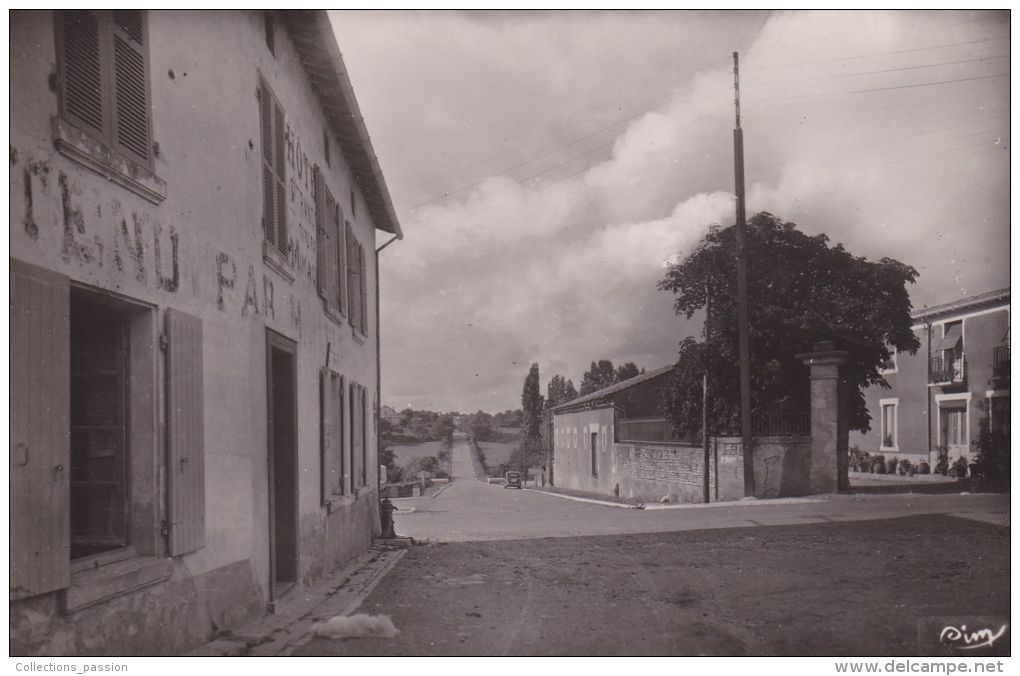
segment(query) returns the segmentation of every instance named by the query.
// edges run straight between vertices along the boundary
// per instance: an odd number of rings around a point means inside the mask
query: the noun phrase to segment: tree
[[[572,382],[557,374],[551,379],[547,385],[546,407],[551,408],[570,401],[577,398],[578,394]]]
[[[751,254],[748,269],[748,300],[750,329],[752,410],[769,410],[781,402],[804,410],[809,406],[810,385],[807,367],[795,355],[811,351],[816,342],[827,339],[850,354],[841,372],[849,394],[850,428],[866,431],[871,426],[862,389],[877,384],[888,387],[878,368],[891,357],[890,349],[914,354],[920,345],[911,328],[911,305],[906,285],[914,282],[918,274],[914,268],[887,257],[875,262],[851,254],[840,244],[831,247],[825,234],[810,236],[764,211],[747,222],[747,249]],[[683,261],[671,266],[658,288],[675,293],[675,313],[690,318],[705,308],[707,297],[712,299],[707,343],[689,338],[681,343],[676,372],[662,402],[663,411],[672,417],[675,432],[684,437],[701,431],[701,376],[708,371],[711,397],[709,420],[711,430],[732,429],[739,416],[739,395],[735,251],[735,228],[714,227]]]
[[[455,427],[451,416],[446,415],[436,419],[429,428],[431,438],[434,440],[452,440],[453,431]]]
[[[597,362],[592,362],[588,371],[582,376],[580,391],[580,395],[583,396],[610,386],[617,382],[616,377],[617,373],[611,361],[602,359]]]
[[[476,441],[482,441],[490,439],[493,435],[493,417],[480,410],[469,417],[466,422],[466,428],[470,436]]]
[[[533,363],[525,379],[522,391],[522,407],[524,422],[522,437],[522,443],[525,451],[538,450],[541,446],[541,424],[544,405],[544,397],[540,394],[539,371],[538,363]]]
[[[638,368],[635,363],[629,362],[618,367],[616,374],[616,382],[621,382],[640,375],[643,371]]]

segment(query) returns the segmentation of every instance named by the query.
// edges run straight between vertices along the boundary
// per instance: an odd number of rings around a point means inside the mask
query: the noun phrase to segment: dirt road
[[[402,633],[394,639],[312,640],[298,654],[323,655],[931,655],[918,641],[931,639],[932,623],[962,616],[1009,620],[1009,529],[951,517],[917,516],[889,520],[707,531],[427,545],[414,548],[362,605],[360,612],[389,614]]]

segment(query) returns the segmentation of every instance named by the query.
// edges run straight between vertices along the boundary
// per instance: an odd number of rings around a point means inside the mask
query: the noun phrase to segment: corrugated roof
[[[390,196],[362,116],[331,25],[326,12],[322,10],[288,10],[280,13],[325,113],[330,126],[340,141],[344,155],[348,158],[355,178],[364,195],[375,228],[395,234],[401,239],[403,235]]]
[[[646,372],[637,376],[583,396],[552,408],[553,413],[563,410],[599,401],[619,392],[667,373],[673,370],[675,365],[671,364],[655,370]]]
[[[980,307],[1004,302],[1008,303],[1010,299],[1010,287],[996,290],[919,310],[911,314],[911,318],[916,321],[935,318],[939,316],[975,309]]]

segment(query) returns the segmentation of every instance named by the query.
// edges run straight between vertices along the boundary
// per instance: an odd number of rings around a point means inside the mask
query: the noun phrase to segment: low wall
[[[666,498],[670,502],[703,502],[703,486],[704,456],[702,447],[679,443],[663,442],[621,441],[615,443],[616,464],[618,468],[619,497],[635,498],[646,502],[659,502]]]
[[[755,497],[762,498],[805,495],[810,493],[810,462],[811,440],[809,436],[777,436],[754,437],[753,457]],[[718,468],[712,484],[717,500],[734,500],[744,497],[743,444],[740,437],[715,437],[713,441],[713,463]]]

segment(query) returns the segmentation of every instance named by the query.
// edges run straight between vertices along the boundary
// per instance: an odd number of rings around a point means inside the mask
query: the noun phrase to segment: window
[[[322,489],[322,504],[330,503],[335,495],[345,495],[349,489],[349,472],[344,445],[344,395],[345,391],[343,377],[329,369],[322,369],[321,376],[320,409],[321,421],[320,439],[321,445]]]
[[[145,12],[136,10],[115,10],[111,11],[59,11],[56,20],[60,116],[67,123],[100,143],[107,151],[149,169],[152,165],[147,21]]]
[[[331,165],[330,140],[328,131],[324,129],[323,134],[324,156],[325,163],[329,168]]]
[[[590,445],[591,467],[591,476],[594,478],[598,478],[598,460],[597,456],[598,440],[598,433],[590,433]]]
[[[348,282],[347,270],[346,231],[342,226],[343,214],[339,205],[325,184],[324,175],[316,166],[314,177],[316,212],[317,246],[317,286],[319,294],[323,299],[327,311],[340,315],[345,314]]]
[[[367,335],[367,285],[364,247],[354,237],[348,223],[347,228],[347,261],[348,283],[348,303],[351,325],[363,335]]]
[[[67,277],[11,260],[12,360],[18,365],[11,377],[11,599],[22,598],[68,588],[67,608],[78,607],[86,582],[70,577],[128,557],[150,557],[139,562],[191,552],[204,546],[204,480],[202,326],[200,320],[171,309],[166,312],[165,352],[159,349],[153,307],[94,289],[70,285]],[[166,397],[157,396],[157,373],[165,374]],[[126,590],[120,582],[102,587],[112,594]],[[160,452],[160,438],[165,432],[166,454]],[[163,480],[169,499],[160,499]],[[158,401],[165,405],[165,416],[159,414]],[[158,368],[159,357],[165,356],[165,368]]]
[[[881,421],[880,425],[881,445],[881,450],[898,450],[897,423],[898,399],[880,399],[881,413]]]
[[[260,75],[259,82],[259,103],[263,180],[263,230],[267,245],[284,256],[289,253],[289,245],[287,225],[287,213],[285,163],[285,116],[281,105],[265,80]]]
[[[70,428],[71,448],[70,477],[71,505],[71,559],[127,546],[127,530],[129,489],[127,472],[128,458],[127,409],[128,405],[127,320],[122,312],[94,300],[86,293],[72,293],[70,313],[71,424]]]
[[[350,201],[351,217],[356,219],[357,215],[355,196],[355,191],[353,187],[350,190]]]
[[[879,369],[879,373],[883,375],[898,373],[897,354],[895,349],[890,347],[889,350],[890,357],[882,363]]]

